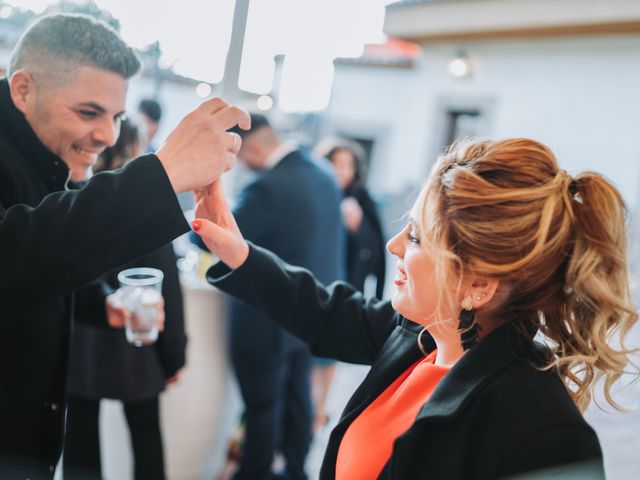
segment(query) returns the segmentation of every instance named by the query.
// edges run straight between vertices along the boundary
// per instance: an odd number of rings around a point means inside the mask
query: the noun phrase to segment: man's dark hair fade
[[[9,65],[8,76],[23,68],[34,74],[40,73],[47,74],[50,70],[63,69],[68,71],[70,67],[91,66],[121,75],[124,79],[129,79],[139,71],[140,63],[133,49],[121,39],[117,31],[105,23],[90,16],[81,14],[57,14],[40,18],[23,33],[12,53]]]

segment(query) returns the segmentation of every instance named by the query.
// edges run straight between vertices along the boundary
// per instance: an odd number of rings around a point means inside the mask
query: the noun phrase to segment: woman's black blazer
[[[597,436],[578,411],[559,377],[553,371],[541,371],[535,367],[543,355],[541,348],[522,335],[509,323],[498,328],[465,354],[442,380],[409,429],[395,441],[392,453],[378,479],[491,479],[560,467],[568,472],[589,471],[593,478],[602,478],[602,455]],[[321,471],[320,479],[334,479],[338,447],[348,426],[388,385],[422,356],[416,342],[420,326],[403,318],[393,311],[389,303],[365,299],[349,285],[339,282],[325,288],[306,270],[286,264],[270,253],[252,245],[248,259],[240,268],[232,272],[221,262],[209,269],[207,278],[211,284],[268,312],[272,319],[308,343],[314,355],[336,358],[346,362],[372,365],[369,373],[348,402],[338,424],[331,434]],[[425,332],[422,338],[424,346],[429,350],[436,348],[433,339]]]

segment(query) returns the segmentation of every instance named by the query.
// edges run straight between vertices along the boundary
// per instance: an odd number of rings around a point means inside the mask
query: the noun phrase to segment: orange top
[[[437,350],[425,357],[419,360],[409,368],[378,396],[351,424],[346,431],[338,450],[336,469],[336,480],[371,480],[377,478],[391,455],[394,441],[412,426],[422,406],[429,398],[439,382],[449,369],[434,365]]]

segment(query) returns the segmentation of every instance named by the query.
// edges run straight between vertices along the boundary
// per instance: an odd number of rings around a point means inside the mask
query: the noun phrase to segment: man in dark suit
[[[62,448],[65,419],[64,391],[69,336],[74,310],[72,292],[103,274],[154,250],[189,229],[174,194],[207,186],[231,166],[240,143],[237,135],[224,132],[239,122],[248,127],[249,116],[217,99],[209,100],[185,117],[156,154],[135,159],[117,173],[97,174],[81,191],[66,191],[73,172],[92,162],[103,149],[115,143],[124,109],[128,80],[140,67],[134,53],[110,27],[89,17],[78,15],[55,15],[41,19],[25,32],[12,53],[7,78],[0,78],[0,478],[52,478]]]
[[[342,276],[343,234],[339,207],[341,196],[334,178],[293,144],[281,141],[264,116],[252,113],[252,129],[241,133],[244,142],[237,158],[251,169],[258,171],[258,177],[240,192],[234,212],[238,225],[246,238],[281,255],[288,262],[311,269],[323,282],[331,282]],[[248,304],[233,300],[231,310],[231,350],[232,360],[246,408],[245,443],[243,456],[235,479],[270,479],[274,451],[281,450],[286,462],[285,478],[305,479],[304,464],[311,437],[312,413],[310,394],[311,357],[307,347]]]

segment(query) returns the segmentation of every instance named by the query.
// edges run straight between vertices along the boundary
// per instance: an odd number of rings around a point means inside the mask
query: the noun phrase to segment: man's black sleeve
[[[156,155],[146,155],[131,162],[119,171],[96,174],[82,190],[50,194],[35,208],[24,205],[0,206],[0,323],[84,286],[104,273],[136,259],[156,249],[189,230],[165,171]]]

